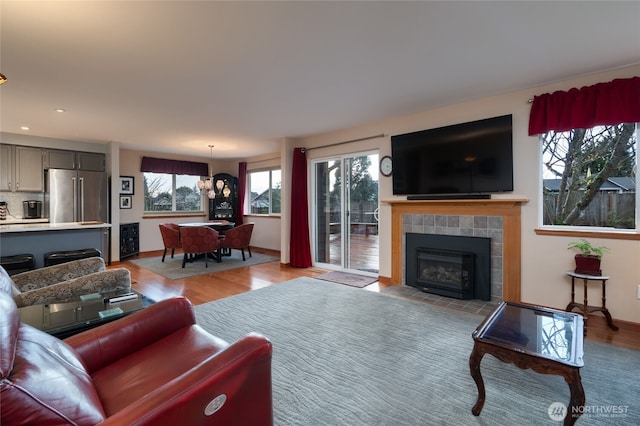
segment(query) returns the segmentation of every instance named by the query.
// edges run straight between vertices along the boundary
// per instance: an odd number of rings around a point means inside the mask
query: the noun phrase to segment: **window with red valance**
[[[535,96],[530,114],[529,135],[538,135],[541,144],[542,178],[542,226],[590,227],[590,231],[605,231],[612,229],[637,230],[638,214],[636,207],[637,169],[637,124],[640,120],[640,76],[589,86]]]
[[[207,163],[147,157],[143,157],[141,164],[144,182],[144,213],[169,213],[200,212],[206,209],[206,203],[197,186],[198,179],[209,174]]]

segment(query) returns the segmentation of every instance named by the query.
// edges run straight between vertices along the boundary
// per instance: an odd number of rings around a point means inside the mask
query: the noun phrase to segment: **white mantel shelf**
[[[503,217],[503,231],[504,235],[503,252],[503,301],[521,302],[521,205],[529,201],[526,199],[506,199],[466,200],[461,199],[443,200],[415,200],[395,199],[381,201],[392,206],[392,270],[391,283],[402,284],[402,255],[403,215],[408,214],[474,215],[497,216]]]

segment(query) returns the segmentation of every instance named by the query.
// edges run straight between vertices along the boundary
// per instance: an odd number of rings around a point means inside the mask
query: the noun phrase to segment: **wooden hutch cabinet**
[[[238,213],[238,188],[237,190],[238,178],[226,173],[220,173],[213,176],[213,180],[212,189],[215,193],[215,197],[209,200],[209,220],[226,220],[235,223]]]

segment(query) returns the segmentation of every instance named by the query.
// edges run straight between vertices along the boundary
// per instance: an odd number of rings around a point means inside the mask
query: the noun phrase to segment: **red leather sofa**
[[[119,425],[273,425],[271,377],[272,344],[264,337],[252,332],[230,345],[197,326],[190,301],[181,297],[162,301],[134,314],[71,337],[63,341],[19,321],[18,309],[10,296],[10,288],[2,281],[6,272],[0,270],[0,425],[38,424]]]

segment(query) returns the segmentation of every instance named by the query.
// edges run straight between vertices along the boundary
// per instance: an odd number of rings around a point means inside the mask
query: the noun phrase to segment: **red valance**
[[[542,134],[551,130],[558,131],[566,131],[576,128],[589,128],[599,125],[613,125],[623,123],[640,122],[640,76],[624,79],[616,79],[612,81],[589,86],[535,96],[531,109],[529,127],[529,135]]]
[[[181,175],[204,176],[209,176],[208,164],[204,163],[157,158],[149,157],[142,157],[141,172],[163,173]]]

